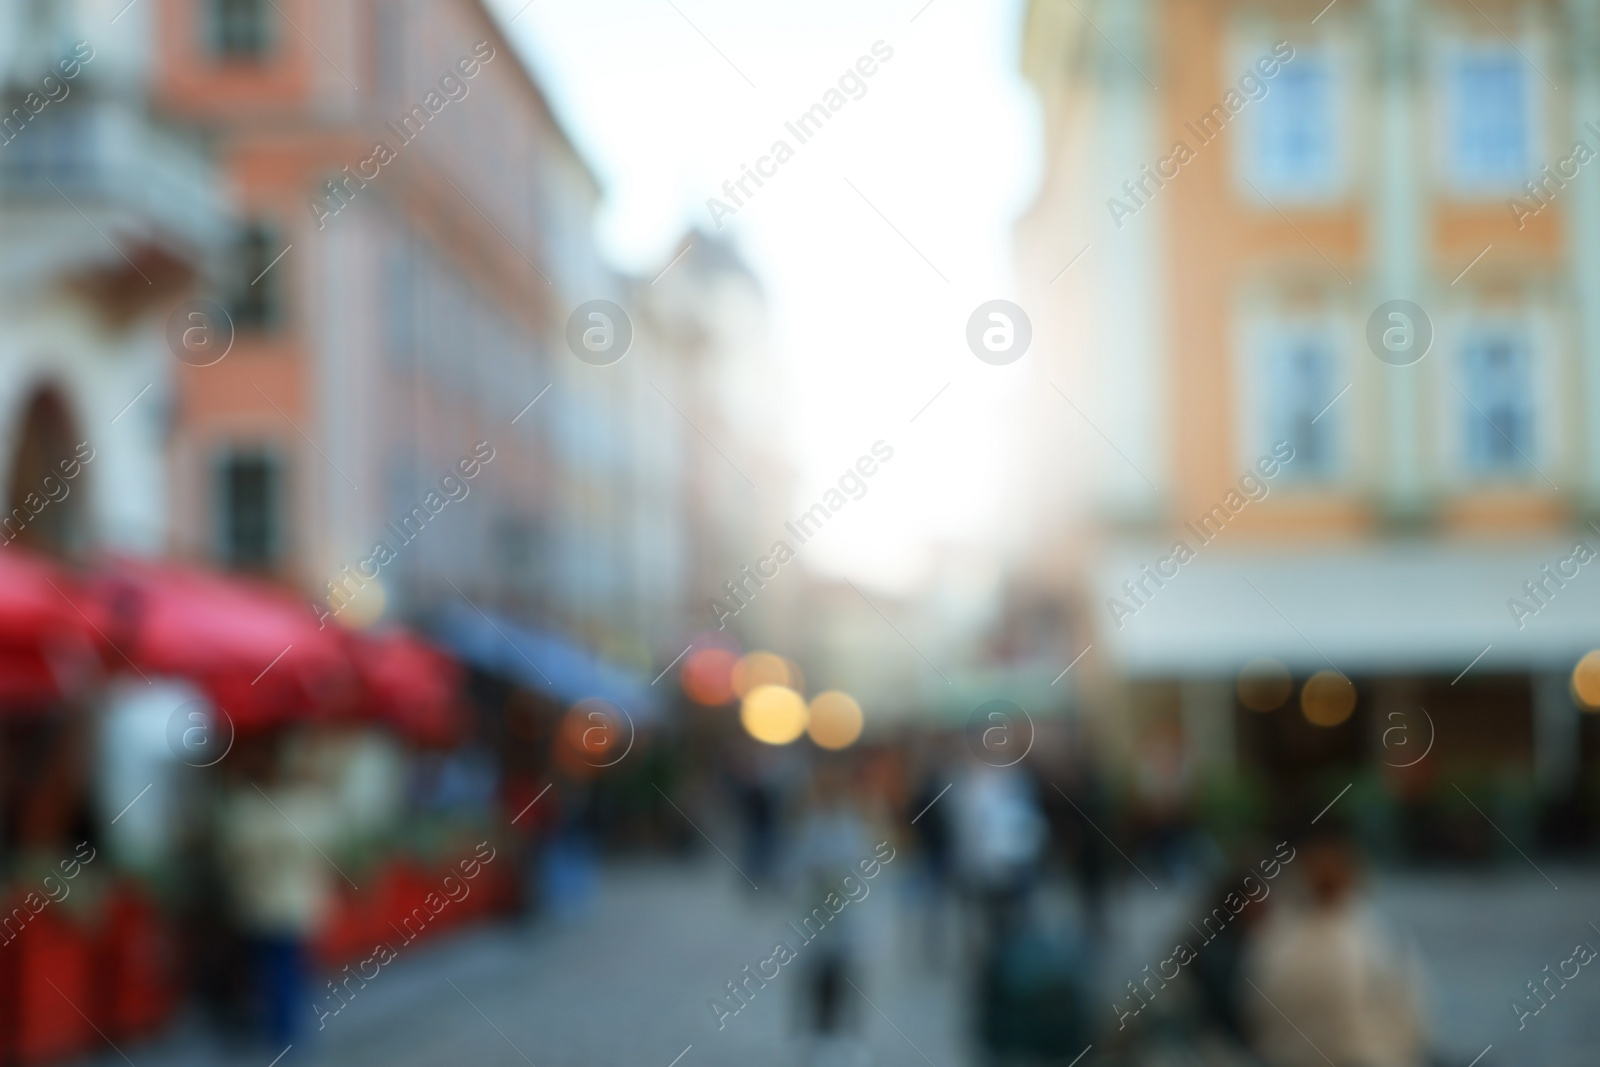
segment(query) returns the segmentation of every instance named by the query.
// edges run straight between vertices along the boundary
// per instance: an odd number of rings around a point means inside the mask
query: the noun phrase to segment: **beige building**
[[[1600,737],[1568,692],[1577,659],[1600,643],[1599,570],[1579,558],[1600,548],[1592,517],[1600,500],[1600,172],[1600,133],[1586,123],[1600,114],[1600,9],[1587,0],[1509,5],[1343,0],[1322,11],[1281,4],[1032,0],[1023,60],[1046,119],[1046,179],[1019,231],[1018,271],[1039,339],[1033,373],[1056,414],[1038,421],[1039,497],[1024,504],[1045,531],[1033,558],[1074,610],[1076,646],[1094,645],[1084,673],[1123,743],[1182,722],[1190,757],[1202,765],[1242,762],[1287,781],[1334,761],[1374,758],[1399,766],[1436,735],[1423,775],[1505,764],[1534,769],[1543,788],[1562,795],[1600,758]],[[1302,682],[1321,670],[1350,679],[1356,712],[1330,728],[1309,726],[1299,710]],[[1235,692],[1241,669],[1263,657],[1288,669],[1295,686],[1275,713],[1245,711]],[[1405,720],[1420,732],[1409,751],[1384,729]]]

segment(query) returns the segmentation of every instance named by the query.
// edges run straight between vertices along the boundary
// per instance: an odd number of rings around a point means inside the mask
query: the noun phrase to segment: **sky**
[[[798,474],[794,512],[810,504],[880,438],[894,448],[897,462],[874,478],[868,498],[846,510],[805,553],[808,566],[884,589],[907,592],[933,575],[942,548],[990,544],[1007,519],[1000,511],[1022,374],[980,362],[965,345],[966,320],[981,302],[1015,296],[1010,246],[1012,227],[1035,193],[1041,168],[1037,104],[1018,72],[1022,0],[820,0],[784,6],[729,0],[491,0],[601,184],[604,200],[595,236],[616,268],[651,278],[671,259],[694,226],[731,237],[768,293],[772,346],[787,368],[792,398],[787,447]],[[804,144],[785,127],[838,85],[863,57],[874,57],[875,73],[845,86],[847,103]],[[794,153],[731,214],[715,218],[709,197],[734,206],[723,190],[782,138]]]

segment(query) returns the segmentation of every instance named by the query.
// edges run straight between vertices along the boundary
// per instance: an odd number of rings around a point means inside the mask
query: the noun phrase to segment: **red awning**
[[[423,745],[447,745],[460,738],[465,712],[460,700],[461,670],[451,658],[407,632],[394,631],[380,635],[352,634],[349,639],[352,658],[362,679],[367,713],[372,718],[387,723],[408,739]]]
[[[116,647],[144,674],[176,675],[195,681],[230,718],[239,731],[311,718],[326,718],[353,711],[359,696],[358,682],[341,635],[332,627],[322,628],[306,604],[263,584],[172,565],[115,560],[97,580],[97,598],[107,623],[103,627]]]
[[[9,544],[0,549],[0,711],[40,711],[90,684],[100,673],[97,636],[91,621],[93,598],[69,572],[45,558]]]

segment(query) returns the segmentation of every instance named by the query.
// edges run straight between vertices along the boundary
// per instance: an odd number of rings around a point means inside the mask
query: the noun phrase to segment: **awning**
[[[445,746],[459,739],[464,727],[465,709],[460,700],[461,669],[447,656],[404,630],[374,635],[352,634],[348,639],[351,656],[363,684],[365,709],[369,717],[388,724],[403,736],[418,744]]]
[[[100,641],[90,621],[93,599],[67,571],[41,556],[8,544],[0,549],[0,710],[29,712],[42,710],[90,682],[99,672],[101,665],[96,651]],[[87,614],[77,609],[80,605],[91,609]]]
[[[1132,677],[1227,676],[1255,657],[1272,656],[1299,673],[1334,667],[1345,674],[1436,673],[1454,677],[1482,654],[1473,671],[1569,671],[1583,654],[1600,646],[1600,560],[1565,565],[1564,588],[1548,583],[1543,608],[1518,620],[1508,603],[1513,597],[1534,608],[1523,587],[1573,555],[1573,541],[1499,546],[1425,544],[1246,553],[1205,546],[1160,587],[1145,578],[1141,607],[1122,587],[1169,553],[1170,543],[1120,549],[1104,558],[1092,576],[1095,645],[1117,670]],[[1114,599],[1135,611],[1115,622],[1108,601]]]
[[[118,651],[145,675],[171,675],[193,680],[242,730],[354,712],[359,695],[358,679],[340,634],[331,626],[322,629],[306,603],[265,585],[174,565],[115,560],[96,578],[97,600],[105,621],[102,627]]]
[[[449,608],[437,619],[431,634],[441,645],[478,670],[507,679],[559,703],[571,704],[586,698],[599,698],[618,706],[637,722],[653,718],[658,712],[657,696],[646,680],[623,667],[610,663],[569,639],[548,632],[530,629],[505,617],[468,608]]]

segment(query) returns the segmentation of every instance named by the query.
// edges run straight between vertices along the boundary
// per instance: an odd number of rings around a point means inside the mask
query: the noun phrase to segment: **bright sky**
[[[773,345],[792,371],[791,453],[800,475],[794,512],[814,500],[877,438],[897,451],[860,504],[852,504],[803,555],[808,565],[887,589],[906,589],[929,576],[934,545],[987,543],[1006,522],[998,513],[1023,363],[1000,369],[978,361],[964,344],[965,323],[977,304],[998,297],[1015,299],[1010,258],[1011,225],[1033,196],[1040,169],[1035,103],[1017,71],[1022,0],[825,0],[779,5],[733,0],[533,0],[511,26],[574,141],[601,180],[605,200],[597,237],[615,266],[649,278],[671,258],[689,227],[715,227],[705,202],[783,138],[796,152],[724,225],[769,293]],[[879,40],[894,53],[821,131],[804,145],[783,126],[814,104]],[[506,19],[516,15],[524,0],[492,0]],[[936,402],[910,421],[948,383]]]

